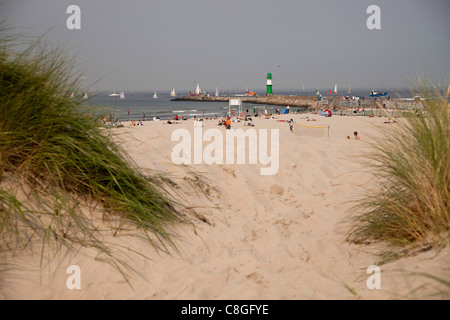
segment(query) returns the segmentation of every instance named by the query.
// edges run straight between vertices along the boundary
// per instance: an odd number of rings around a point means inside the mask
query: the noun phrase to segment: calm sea
[[[205,102],[183,101],[170,101],[175,98],[170,96],[170,92],[157,92],[158,98],[153,99],[153,92],[140,92],[124,91],[125,99],[109,96],[110,92],[103,92],[99,93],[94,96],[89,97],[87,104],[104,107],[101,112],[106,116],[114,119],[117,117],[122,121],[135,120],[141,120],[144,113],[147,120],[150,120],[157,116],[163,119],[173,118],[176,114],[180,117],[189,118],[205,115],[205,117],[222,116],[228,111],[228,102]],[[311,96],[315,96],[315,91],[300,91],[292,91],[276,92],[276,94],[288,95]],[[369,89],[365,90],[352,90],[350,95],[369,97]],[[228,91],[221,92],[220,96],[232,96],[244,92]],[[253,109],[253,104],[243,104],[243,110],[246,111],[247,107],[251,112]],[[177,92],[177,97],[187,96],[188,92],[181,92]],[[321,93],[325,99],[329,95],[328,91],[321,90]],[[401,97],[400,89],[391,97]],[[273,111],[276,106],[267,106],[269,111]],[[264,108],[266,106],[258,105],[254,107]],[[265,93],[256,91],[259,96]],[[349,95],[345,91],[342,95]],[[286,106],[278,106],[279,109]]]

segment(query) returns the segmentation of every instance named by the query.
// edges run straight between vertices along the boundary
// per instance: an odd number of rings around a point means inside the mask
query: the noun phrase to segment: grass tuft
[[[409,252],[434,248],[444,246],[448,241],[450,233],[450,123],[449,92],[443,93],[435,88],[432,84],[419,82],[419,89],[413,93],[422,96],[423,109],[413,116],[402,119],[392,131],[385,131],[383,136],[372,144],[373,152],[366,155],[370,169],[378,183],[377,191],[359,200],[353,210],[356,214],[352,219],[352,227],[347,239],[357,243],[380,241],[387,243],[392,250],[382,253],[387,260],[395,259]]]
[[[64,49],[51,47],[42,40],[21,42],[21,37],[8,36],[8,28],[0,25],[0,232],[0,249],[26,248],[34,237],[40,238],[47,247],[78,244],[95,248],[102,253],[112,257],[112,251],[102,241],[101,228],[93,222],[89,214],[98,206],[104,209],[104,221],[116,221],[110,224],[114,234],[127,227],[134,226],[141,230],[147,240],[159,250],[168,251],[168,246],[173,247],[171,226],[186,219],[176,208],[174,201],[165,194],[163,184],[143,176],[107,134],[106,129],[101,126],[100,116],[92,118],[90,109],[81,99],[70,97],[72,92],[79,98],[82,92],[80,81],[81,74],[75,70],[73,59],[66,58]],[[27,47],[19,52],[17,47],[23,47],[25,42]]]

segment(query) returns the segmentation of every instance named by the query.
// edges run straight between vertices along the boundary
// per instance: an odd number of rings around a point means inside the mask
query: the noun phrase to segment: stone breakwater
[[[329,108],[335,110],[341,110],[361,108],[363,109],[410,110],[417,110],[423,108],[421,101],[407,101],[399,99],[366,99],[354,100],[344,99],[341,97],[324,97],[322,101],[318,101],[318,96],[269,95],[271,96],[247,96],[209,97],[205,95],[197,95],[195,96],[186,96],[170,100],[172,101],[194,101],[217,102],[227,102],[231,99],[235,99],[239,98],[243,103],[269,105],[277,105],[281,107],[288,106],[297,108],[316,109]]]
[[[227,102],[231,99],[240,99],[244,103],[256,104],[275,105],[284,106],[299,107],[308,108],[312,107],[316,107],[318,101],[317,97],[311,96],[293,96],[281,95],[259,96],[241,96],[237,97],[233,96],[227,97],[209,97],[205,95],[197,95],[195,96],[186,96],[172,99],[171,101],[194,101],[217,102]]]

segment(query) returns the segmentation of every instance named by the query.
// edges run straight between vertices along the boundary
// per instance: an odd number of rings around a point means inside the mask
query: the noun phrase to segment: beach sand
[[[381,136],[376,127],[396,125],[383,123],[387,118],[347,117],[335,116],[328,118],[313,114],[279,116],[274,119],[254,119],[255,129],[280,129],[280,163],[277,175],[260,175],[261,164],[199,165],[182,166],[173,164],[170,151],[178,143],[170,140],[174,129],[185,128],[193,132],[193,120],[181,121],[177,124],[148,121],[140,126],[114,129],[123,148],[137,165],[145,169],[165,171],[178,186],[178,199],[186,205],[185,213],[189,214],[195,224],[177,227],[175,241],[178,251],[172,250],[170,255],[163,252],[156,252],[150,244],[124,232],[112,237],[111,232],[105,234],[105,241],[122,245],[127,256],[126,260],[136,272],[130,272],[128,281],[111,265],[100,260],[93,249],[83,249],[76,253],[60,254],[48,265],[40,266],[40,251],[24,252],[8,259],[0,281],[0,298],[5,299],[361,299],[448,298],[448,288],[434,280],[418,274],[425,273],[449,280],[450,250],[420,252],[412,256],[381,266],[381,289],[369,290],[366,282],[371,275],[366,272],[368,267],[377,264],[378,257],[374,255],[380,245],[356,245],[345,241],[348,225],[345,221],[353,201],[373,190],[374,185],[373,176],[358,163],[360,153],[367,150],[371,137]],[[81,271],[81,290],[69,290],[65,284],[70,275],[65,271],[69,265],[78,265]],[[322,129],[299,129],[296,134],[292,134],[287,123],[277,121],[291,119],[308,126],[330,126],[330,137],[324,138]],[[225,132],[225,128],[217,126],[217,120],[206,120],[203,130],[214,128]],[[200,191],[190,186],[189,181],[197,182]],[[242,123],[233,123],[232,128],[245,128]],[[361,139],[357,142],[352,135],[357,130]],[[197,172],[201,178],[196,181],[191,171]],[[136,251],[146,255],[148,259],[132,253]]]

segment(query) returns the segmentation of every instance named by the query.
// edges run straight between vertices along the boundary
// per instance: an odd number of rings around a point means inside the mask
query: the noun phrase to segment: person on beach
[[[356,140],[360,140],[360,138],[357,131],[355,131],[354,134],[354,136]]]
[[[390,118],[389,117],[388,121],[383,122],[386,124],[398,123],[396,122],[398,121],[395,121]]]
[[[294,123],[293,119],[289,119],[291,120],[287,123],[289,123],[290,131],[292,133],[293,133],[293,129]]]
[[[231,129],[231,122],[230,117],[227,117],[226,124],[226,129],[228,129],[226,130]]]

